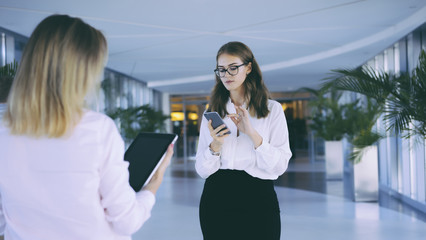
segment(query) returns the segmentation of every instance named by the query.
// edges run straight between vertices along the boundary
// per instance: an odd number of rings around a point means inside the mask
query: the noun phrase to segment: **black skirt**
[[[243,171],[231,170],[219,170],[206,179],[203,192],[201,197],[199,210],[200,222],[204,240],[235,240],[244,239],[279,240],[281,231],[280,211],[276,194],[274,189],[272,180],[263,180],[252,176]]]

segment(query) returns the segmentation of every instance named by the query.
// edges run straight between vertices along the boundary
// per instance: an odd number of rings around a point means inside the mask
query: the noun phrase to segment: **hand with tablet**
[[[174,153],[173,147],[174,149],[174,144],[170,144],[168,148],[165,156],[164,159],[159,166],[152,177],[147,184],[143,188],[144,190],[148,190],[155,194],[162,182],[164,175],[165,171],[169,165],[172,157]]]
[[[124,159],[129,162],[129,182],[132,188],[137,192],[143,189],[151,191],[155,194],[161,183],[166,169],[170,162],[173,152],[173,146],[178,137],[176,134],[160,133],[148,133],[142,132],[136,137],[127,150],[125,154]]]

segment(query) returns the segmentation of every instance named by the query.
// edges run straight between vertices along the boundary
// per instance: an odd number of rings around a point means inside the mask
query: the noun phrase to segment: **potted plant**
[[[16,60],[12,62],[1,67],[0,68],[0,76],[7,76],[14,77],[17,71],[18,67],[18,63]]]
[[[342,69],[332,70],[336,74],[325,85],[333,85],[336,89],[356,92],[376,100],[383,107],[384,118],[388,125],[388,130],[394,130],[402,136],[407,138],[416,135],[426,138],[426,52],[422,50],[419,57],[419,65],[412,71],[411,75],[407,73],[393,74],[389,73],[377,72],[373,69],[367,67],[352,69]]]
[[[348,131],[347,136],[349,143],[347,158],[345,170],[345,176],[344,180],[352,187],[347,195],[355,201],[378,201],[378,155],[376,143],[383,137],[375,129],[374,127],[378,117],[381,113],[381,107],[374,99],[364,98],[365,104],[361,105],[357,108],[354,108],[347,112],[348,126]],[[359,100],[354,102],[358,104]],[[344,189],[347,191],[350,189]]]
[[[153,108],[148,104],[137,107],[119,108],[112,111],[108,111],[107,115],[118,122],[118,125],[122,135],[126,143],[128,143],[134,139],[138,134],[140,132],[165,132],[165,120],[171,117],[164,115],[162,111],[158,111]]]
[[[343,178],[343,146],[344,144],[343,139],[347,131],[347,121],[344,114],[351,108],[355,107],[354,103],[344,104],[339,103],[342,93],[335,90],[336,89],[324,87],[318,90],[307,88],[303,88],[302,90],[310,92],[315,98],[314,100],[310,101],[309,105],[311,108],[311,114],[309,127],[314,131],[316,135],[325,141],[325,152],[326,178],[330,180],[338,180]]]
[[[317,130],[326,141],[325,149],[327,178],[330,179],[330,171],[336,175],[336,165],[339,164],[341,179],[342,177],[346,185],[352,186],[349,190],[345,187],[346,195],[356,201],[377,201],[378,197],[378,167],[377,148],[374,144],[382,137],[374,129],[377,118],[381,113],[381,105],[377,103],[374,99],[364,97],[350,103],[339,103],[342,93],[331,84],[327,84],[317,92],[322,96],[328,92],[331,97],[324,99],[318,98],[318,100],[313,102],[314,108],[312,116],[313,122],[311,128]],[[341,141],[334,141],[337,139]]]
[[[383,136],[374,131],[374,125],[381,114],[387,125],[387,131],[395,132],[404,138],[408,138],[416,135],[426,139],[426,56],[425,51],[422,51],[419,57],[419,64],[410,74],[406,73],[396,74],[381,72],[368,67],[363,67],[352,69],[341,69],[333,70],[334,76],[328,79],[324,86],[326,88],[332,87],[339,90],[349,91],[358,93],[366,97],[367,101],[364,108],[364,112],[355,112],[347,118],[353,119],[353,131],[349,138],[353,147],[348,159],[352,161],[352,176],[354,189],[353,198],[357,201],[373,201],[377,200],[378,185],[378,159],[377,148],[375,145]],[[370,175],[369,180],[362,180],[368,172]]]
[[[12,83],[18,67],[18,63],[15,61],[13,62],[5,65],[1,67],[0,68],[0,120],[2,119],[3,115],[6,110],[6,103]]]

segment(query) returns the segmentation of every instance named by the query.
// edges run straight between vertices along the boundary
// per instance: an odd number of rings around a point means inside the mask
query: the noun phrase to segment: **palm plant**
[[[310,102],[312,109],[311,117],[312,121],[310,125],[311,129],[316,131],[317,135],[327,141],[333,141],[340,140],[345,136],[352,145],[354,150],[349,156],[349,160],[355,163],[359,163],[367,146],[372,145],[382,138],[380,134],[373,130],[376,121],[382,110],[382,105],[372,98],[366,97],[350,103],[339,103],[342,96],[342,91],[335,87],[333,83],[328,83],[318,90],[307,88],[302,89],[313,94],[317,98]],[[362,100],[365,104],[359,104]]]
[[[373,145],[383,137],[383,136],[373,129],[377,119],[380,115],[382,111],[381,106],[373,99],[369,98],[365,98],[366,103],[362,106],[358,104],[359,100],[354,102],[357,106],[357,107],[350,108],[350,110],[346,112],[347,126],[347,136],[353,147],[353,151],[349,156],[349,160],[355,163],[359,163],[361,160],[366,148]]]
[[[316,98],[312,102],[311,100],[309,104],[312,110],[310,119],[312,121],[309,127],[316,132],[317,135],[327,141],[336,141],[341,140],[344,136],[346,132],[345,125],[345,121],[343,117],[343,113],[346,106],[339,104],[339,100],[342,94],[336,91],[331,91],[328,97],[324,96],[329,92],[328,89],[323,88],[318,90],[310,88],[303,88],[300,90],[309,92]]]
[[[355,136],[357,131],[362,128],[366,128],[373,125],[369,122],[365,123],[368,118],[366,116],[371,116],[372,110],[371,111],[372,105],[368,108],[363,108],[360,106],[359,101],[348,103],[341,103],[342,91],[338,90],[331,85],[327,85],[317,90],[309,88],[302,88],[301,90],[307,91],[311,93],[315,96],[315,100],[311,101],[309,104],[312,110],[310,119],[312,120],[311,124],[309,125],[312,130],[316,131],[317,135],[327,141],[338,141],[347,136]],[[378,109],[373,110],[378,112]]]
[[[0,68],[0,76],[14,77],[17,71],[18,66],[18,62],[16,60],[12,62],[1,67]]]
[[[130,141],[134,139],[140,132],[165,132],[165,120],[170,117],[166,115],[163,115],[162,111],[158,111],[154,109],[148,104],[137,107],[118,108],[113,111],[106,112],[108,116],[115,120],[119,120],[120,122],[119,126],[123,137],[126,141]]]
[[[388,130],[393,129],[403,134],[404,137],[409,137],[417,133],[426,139],[426,55],[424,49],[419,56],[419,65],[413,70],[411,75],[407,73],[402,73],[398,75],[389,73],[378,72],[373,69],[368,67],[352,69],[341,69],[333,70],[334,74],[324,85],[325,88],[333,87],[337,89],[355,92],[362,94],[375,100],[378,104],[382,106],[385,120],[389,123]]]
[[[14,78],[16,74],[18,67],[18,63],[15,61],[13,62],[5,65],[1,67],[0,68],[0,103],[2,104],[7,101],[7,98],[9,94],[12,84]],[[0,117],[1,119],[1,114]]]

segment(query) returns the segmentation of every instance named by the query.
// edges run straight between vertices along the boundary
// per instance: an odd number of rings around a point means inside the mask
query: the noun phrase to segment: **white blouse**
[[[268,100],[268,108],[270,112],[267,117],[258,119],[258,118],[249,116],[252,125],[263,138],[262,144],[256,150],[250,137],[240,132],[240,136],[237,137],[237,127],[228,116],[223,119],[231,132],[230,136],[226,137],[222,146],[220,156],[212,155],[209,149],[209,145],[213,140],[208,129],[208,121],[203,117],[201,124],[199,140],[195,166],[198,174],[203,178],[207,178],[218,170],[222,169],[243,170],[252,176],[257,178],[274,180],[284,173],[288,166],[288,162],[292,155],[290,150],[287,125],[283,110],[280,104],[273,100]],[[229,99],[226,107],[229,114],[236,113],[235,107]]]
[[[138,230],[149,217],[155,201],[155,197],[150,191],[141,191],[136,194],[129,184],[128,162],[123,161],[124,151],[124,143],[113,121],[105,115],[88,110],[84,115],[70,137],[57,139],[42,138],[36,139],[24,136],[10,135],[7,128],[0,126],[0,235],[5,234],[5,239],[12,240],[24,239],[41,240],[66,240],[87,239],[100,240],[131,239],[131,234]]]

